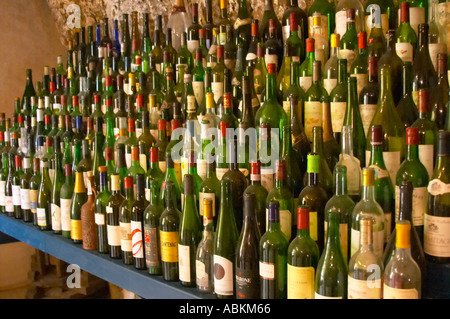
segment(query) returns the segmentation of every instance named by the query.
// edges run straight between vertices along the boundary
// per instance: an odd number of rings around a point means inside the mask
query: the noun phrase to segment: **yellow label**
[[[36,213],[36,206],[38,191],[36,190],[30,190],[30,203],[31,211],[32,213]]]
[[[383,299],[418,299],[418,291],[415,289],[403,289],[393,288],[385,284],[384,283],[383,290]]]
[[[382,293],[382,283],[381,279],[373,279],[361,280],[355,279],[349,275],[348,278],[348,299],[381,299]]]
[[[76,220],[72,219],[71,222],[71,238],[74,240],[82,240],[82,231],[81,220]]]
[[[287,299],[314,299],[315,290],[314,292],[315,269],[312,267],[299,267],[293,266],[288,264],[287,268]]]
[[[305,133],[309,141],[313,141],[313,127],[316,126],[322,126],[323,111],[323,107],[321,102],[315,101],[313,102],[305,102],[304,119],[304,125]]]
[[[177,232],[170,232],[160,231],[161,254],[161,260],[164,262],[178,262],[178,237],[179,233]]]
[[[317,216],[317,212],[310,212],[309,216],[310,224],[310,237],[315,241],[319,240],[318,239],[318,227]]]

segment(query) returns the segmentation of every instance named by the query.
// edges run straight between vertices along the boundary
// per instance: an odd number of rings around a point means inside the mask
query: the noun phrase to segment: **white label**
[[[139,154],[139,160],[140,166],[145,170],[143,171],[147,172],[147,158],[145,154]]]
[[[264,58],[267,70],[269,64],[274,64],[276,65],[276,69],[278,69],[278,56],[275,54],[265,54]]]
[[[438,179],[434,179],[429,182],[427,189],[430,194],[430,195],[434,196],[443,195],[449,193],[450,193],[450,184],[447,184]]]
[[[424,224],[424,252],[429,255],[439,257],[450,257],[450,217],[444,217],[432,216],[425,213]]]
[[[384,235],[385,237],[384,228],[383,230],[377,231],[373,231],[373,249],[374,253],[380,257],[382,257],[383,253],[384,241]],[[351,253],[350,257],[354,255],[353,254],[359,250],[360,242],[360,231],[353,228],[351,230]]]
[[[265,168],[261,168],[261,184],[269,193],[273,188],[273,179],[274,175],[273,170],[269,168],[270,169]]]
[[[107,231],[108,245],[113,246],[121,246],[121,226],[117,226],[107,225]]]
[[[381,299],[382,295],[382,280],[380,279],[371,280],[369,279],[365,280],[361,280],[355,279],[349,275],[348,278],[348,299]]]
[[[444,43],[429,43],[429,51],[430,57],[434,67],[434,68],[437,73],[437,64],[438,62],[437,57],[439,53],[447,54],[447,49]]]
[[[214,99],[217,104],[218,102],[218,101],[223,94],[223,90],[224,84],[223,82],[212,82],[211,84],[211,88],[214,95]]]
[[[331,94],[332,90],[336,87],[337,83],[337,79],[323,79],[323,85],[324,87],[327,91],[329,95]]]
[[[198,174],[201,178],[203,181],[206,177],[207,169],[207,161],[204,159],[198,159],[197,162],[197,172]]]
[[[315,299],[343,299],[343,297],[332,297],[324,296],[315,292]]]
[[[341,39],[346,32],[347,28],[347,14],[346,10],[342,10],[338,12],[336,12],[335,19],[335,26],[336,24],[335,32],[339,34]]]
[[[407,43],[396,43],[395,46],[397,55],[400,57],[403,62],[413,62],[413,47],[410,43],[406,42]]]
[[[395,185],[396,176],[399,168],[401,164],[400,159],[400,153],[399,151],[396,151],[392,152],[383,152],[383,157],[385,164],[386,167],[389,173],[393,185]]]
[[[206,273],[206,268],[204,263],[199,260],[196,260],[196,281],[198,286],[202,286],[201,285],[200,283],[205,284],[207,284],[209,280],[209,277],[207,271]]]
[[[214,276],[214,293],[222,295],[233,295],[234,291],[234,287],[233,285],[234,281],[233,274],[233,263],[227,259],[223,257],[218,255],[214,255],[214,271],[215,269]]]
[[[46,219],[46,213],[45,208],[37,208],[37,222],[38,226],[47,226]]]
[[[128,153],[128,151],[125,155],[126,162],[127,168],[130,168],[131,166],[131,153]]]
[[[12,195],[13,205],[15,206],[19,206],[21,205],[20,200],[20,185],[12,185]]]
[[[200,105],[203,99],[204,95],[204,83],[201,81],[193,81],[192,84],[195,97],[198,105]]]
[[[315,59],[316,61],[320,61],[322,66],[324,66],[326,61],[325,62],[326,55],[325,50],[317,47],[319,45],[315,44]]]
[[[0,181],[0,206],[5,206],[6,202],[5,193],[6,181]]]
[[[27,210],[31,209],[30,202],[30,190],[28,189],[20,189],[20,195],[21,207],[23,210]]]
[[[369,129],[377,108],[377,104],[361,104],[359,105],[360,109],[360,113],[364,129],[365,135],[366,136],[367,136]]]
[[[144,250],[143,239],[142,226],[142,222],[140,221],[131,221],[131,227],[132,245],[132,249],[133,257],[136,258],[144,258]]]
[[[61,227],[63,231],[71,231],[71,224],[70,211],[71,207],[72,199],[66,199],[60,198],[61,219]]]
[[[187,43],[187,47],[189,51],[193,54],[195,54],[195,51],[198,47],[199,49],[199,40],[188,40]]]
[[[333,132],[342,132],[342,128],[347,107],[347,102],[331,102],[330,105],[331,114],[332,128]]]
[[[190,247],[186,245],[182,245],[178,244],[179,267],[179,280],[185,282],[191,282],[190,265]]]
[[[385,284],[383,286],[383,299],[418,299],[418,291],[415,289],[404,289],[394,288],[390,287]]]
[[[105,215],[101,213],[95,213],[95,224],[99,226],[101,226],[105,225]]]
[[[120,231],[121,235],[120,244],[122,251],[131,252],[132,252],[131,230],[131,223],[126,223],[120,222]]]
[[[216,177],[217,177],[219,181],[221,181],[223,176],[229,169],[230,168],[216,168]]]
[[[424,165],[428,173],[429,178],[431,178],[433,174],[434,166],[434,146],[432,145],[418,145],[419,157],[420,162]]]
[[[311,87],[312,83],[312,76],[301,76],[300,79],[299,83],[302,88],[305,92]]]
[[[376,165],[370,165],[369,167],[374,169],[375,180],[383,179],[384,178],[388,178],[389,176],[389,172],[387,170],[383,169]]]
[[[275,264],[261,261],[259,263],[259,269],[260,277],[262,277],[264,279],[270,280],[274,280],[275,278]]]
[[[200,216],[203,216],[204,212],[203,201],[205,199],[210,199],[212,202],[212,212],[214,217],[215,215],[215,194],[213,193],[204,193],[200,192],[199,195],[199,212]]]
[[[418,26],[419,24],[423,24],[426,22],[425,17],[425,8],[423,7],[410,7],[410,24],[413,29],[416,33],[417,36],[418,34]]]
[[[5,206],[6,212],[13,213],[14,211],[13,199],[12,196],[6,196],[5,194]]]
[[[61,229],[61,211],[59,206],[53,203],[51,205],[51,215],[52,225],[52,229],[56,231],[60,231]]]
[[[159,167],[164,174],[166,171],[166,161],[159,161]]]
[[[413,225],[418,226],[424,226],[424,217],[427,210],[428,196],[428,192],[426,187],[413,187],[413,200],[412,211]],[[398,220],[399,214],[400,190],[399,186],[395,186],[395,220]]]
[[[305,102],[304,119],[305,133],[309,141],[313,141],[313,127],[316,126],[322,126],[323,111],[323,107],[321,102]]]

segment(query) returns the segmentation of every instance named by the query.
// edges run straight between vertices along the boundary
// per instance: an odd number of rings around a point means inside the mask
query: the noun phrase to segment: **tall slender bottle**
[[[314,299],[315,273],[320,256],[319,248],[317,244],[310,236],[309,228],[310,230],[309,210],[308,206],[299,205],[297,209],[297,232],[296,236],[291,242],[288,247],[287,254],[287,299]]]
[[[236,224],[235,215],[233,211],[231,185],[231,181],[225,180],[221,182],[221,205],[216,230],[216,235],[214,241],[214,262],[215,266],[214,275],[214,291],[218,299],[227,299],[235,297],[234,281],[235,277],[236,247],[239,235]]]
[[[97,238],[97,249],[99,253],[105,254],[109,253],[108,239],[107,232],[106,217],[106,204],[108,200],[112,193],[109,191],[107,179],[108,175],[106,166],[101,166],[103,167],[99,167],[99,186],[96,198],[94,203],[95,211],[95,219]]]
[[[133,177],[128,176],[124,178],[124,189],[125,199],[121,204],[119,210],[119,223],[121,231],[121,236],[120,240],[121,244],[121,250],[122,260],[124,264],[129,265],[133,264],[134,259],[133,258],[132,237],[131,224],[131,207],[134,202],[134,198]]]
[[[50,162],[41,160],[42,172],[42,177],[37,196],[36,204],[37,206],[37,215],[38,225],[41,230],[51,230],[51,183],[49,173],[48,171]]]
[[[130,210],[131,212],[131,218],[130,222],[131,226],[131,235],[132,251],[134,263],[134,267],[137,269],[146,269],[146,263],[144,241],[144,228],[143,224],[144,218],[144,212],[148,204],[147,200],[145,198],[145,178],[143,174],[136,174],[136,199],[133,203]]]
[[[72,241],[76,244],[82,244],[82,229],[81,212],[81,208],[86,202],[88,198],[83,173],[75,170],[75,182],[70,211],[71,227],[71,235]]]
[[[409,127],[417,120],[418,116],[418,111],[417,107],[414,102],[412,96],[411,88],[412,84],[410,80],[411,74],[412,62],[404,62],[402,68],[402,85],[403,91],[402,89],[403,94],[400,100],[397,105],[397,111],[404,125],[405,129]]]
[[[400,23],[396,31],[396,42],[395,46],[397,54],[403,62],[413,62],[417,47],[417,37],[416,33],[411,26],[410,21],[410,10],[408,2],[402,2],[400,5]]]
[[[448,92],[449,85],[448,76],[448,58],[446,54],[440,53],[437,58],[437,66],[438,82],[436,87],[432,91],[429,98],[430,104],[430,110],[432,113],[431,117],[435,122],[438,129],[445,129],[445,122],[447,115],[448,111]]]
[[[107,232],[108,241],[110,257],[114,259],[122,259],[121,240],[121,229],[119,219],[120,215],[119,213],[121,204],[125,199],[121,192],[120,181],[118,173],[111,175],[111,195],[108,200],[106,204],[106,210]]]
[[[202,238],[197,248],[196,257],[196,282],[197,288],[200,292],[209,293],[213,293],[214,289],[213,287],[214,279],[214,222],[212,212],[212,199],[206,198],[200,203],[203,207],[203,227]]]
[[[23,161],[24,173],[21,179],[20,184],[20,195],[22,215],[25,222],[32,222],[32,217],[30,203],[30,181],[33,176],[31,166],[30,157],[24,157]],[[0,186],[1,188],[1,181]]]
[[[359,104],[361,119],[363,124],[365,136],[368,136],[371,123],[376,112],[380,89],[379,85],[377,64],[378,58],[373,56],[369,56],[367,60],[368,70],[368,81],[361,91],[359,95]]]

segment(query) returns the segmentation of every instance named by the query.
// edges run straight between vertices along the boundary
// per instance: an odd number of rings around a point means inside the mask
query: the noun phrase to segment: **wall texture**
[[[58,55],[65,55],[66,50],[60,40],[60,36],[54,21],[51,16],[51,12],[46,0],[0,0],[0,47],[0,56],[2,60],[2,72],[0,72],[0,112],[4,112],[10,117],[13,110],[14,101],[14,97],[21,97],[25,86],[25,70],[30,67],[33,71],[33,78],[34,82],[42,79],[44,66],[52,66],[56,65],[56,59]]]

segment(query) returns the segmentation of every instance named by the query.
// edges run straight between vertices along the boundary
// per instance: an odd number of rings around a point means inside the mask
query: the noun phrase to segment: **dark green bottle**
[[[95,219],[97,230],[97,242],[98,246],[97,249],[99,253],[104,254],[109,254],[109,249],[107,233],[107,226],[106,221],[107,217],[106,212],[106,205],[111,193],[108,188],[108,184],[107,179],[108,175],[106,166],[102,166],[98,168],[99,172],[99,186],[97,195],[95,199]]]
[[[148,204],[147,200],[145,198],[145,178],[144,174],[140,174],[138,173],[135,178],[136,178],[136,199],[133,203],[131,207],[131,234],[132,250],[134,262],[135,269],[146,269],[146,264],[144,242],[143,224],[144,218],[144,212]]]

